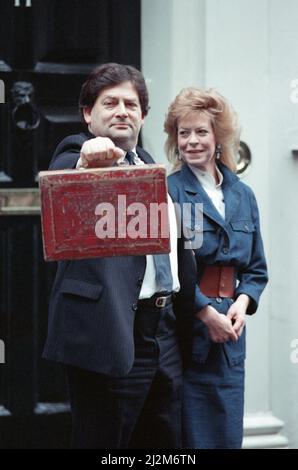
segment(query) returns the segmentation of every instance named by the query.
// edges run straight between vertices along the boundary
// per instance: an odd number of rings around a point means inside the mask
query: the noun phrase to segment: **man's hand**
[[[88,168],[109,167],[115,165],[118,159],[124,156],[125,152],[114,144],[111,139],[103,137],[98,137],[85,141],[81,149],[80,158],[78,168]]]
[[[225,315],[220,313],[210,305],[208,305],[198,312],[196,316],[207,326],[210,338],[213,342],[220,343],[225,342],[230,340],[237,341],[238,337],[236,333],[233,328],[231,319]]]

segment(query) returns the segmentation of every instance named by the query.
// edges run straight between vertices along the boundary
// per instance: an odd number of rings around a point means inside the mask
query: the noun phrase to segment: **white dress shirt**
[[[180,286],[178,276],[177,249],[177,225],[174,205],[169,195],[168,198],[168,205],[170,237],[170,242],[171,250],[169,254],[173,283],[173,291],[178,293]],[[160,290],[156,283],[156,273],[153,255],[146,255],[146,268],[142,286],[139,296],[139,299],[149,298]],[[132,151],[134,154],[134,165],[144,165],[145,163],[137,156],[135,147]],[[118,165],[128,164],[127,163],[125,156],[118,160]]]
[[[223,181],[223,175],[216,165],[216,171],[218,178],[219,183],[217,184],[213,176],[209,173],[201,170],[191,165],[188,165],[201,184],[206,193],[207,193],[213,204],[224,220],[225,218],[225,205],[223,193],[221,186]]]

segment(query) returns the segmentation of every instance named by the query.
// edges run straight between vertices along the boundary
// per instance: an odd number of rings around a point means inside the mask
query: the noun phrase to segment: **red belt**
[[[209,297],[227,297],[234,298],[235,292],[236,275],[234,266],[223,266],[207,265],[204,269],[202,277],[199,283],[200,291],[205,295]]]

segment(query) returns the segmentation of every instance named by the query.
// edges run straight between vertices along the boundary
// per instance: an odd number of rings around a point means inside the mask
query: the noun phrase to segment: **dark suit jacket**
[[[134,348],[133,327],[138,298],[142,284],[146,266],[146,256],[123,256],[83,260],[63,261],[58,263],[58,269],[50,300],[48,333],[43,356],[48,359],[113,376],[121,376],[127,374],[131,368],[134,360]],[[80,152],[81,147],[85,140],[94,137],[90,134],[80,134],[67,137],[58,145],[50,165],[50,169],[56,169],[75,168]],[[146,163],[154,163],[152,157],[141,148],[137,148],[138,156]]]

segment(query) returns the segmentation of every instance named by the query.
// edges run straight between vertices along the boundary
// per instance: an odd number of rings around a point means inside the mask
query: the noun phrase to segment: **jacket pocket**
[[[217,228],[208,221],[209,220],[204,219],[201,223],[197,223],[193,225],[189,222],[185,223],[183,227],[183,234],[193,250],[202,249],[204,241],[204,237],[208,231],[208,240],[214,241],[217,237],[216,232]]]
[[[73,295],[79,297],[84,297],[88,299],[94,300],[98,300],[101,294],[103,289],[103,285],[94,284],[81,280],[65,278],[61,284],[60,292],[63,294],[68,294]]]
[[[232,226],[233,231],[245,232],[246,233],[251,233],[255,231],[255,227],[253,222],[250,220],[240,220],[238,221],[230,222],[231,228]]]
[[[213,231],[217,230],[217,227],[206,219],[203,219],[201,223],[197,223],[193,225],[189,222],[185,223],[184,227],[185,229],[186,230],[190,232],[196,232]]]
[[[244,327],[241,337],[236,342],[232,341],[229,341],[225,343],[223,343],[223,347],[229,366],[231,367],[235,366],[245,359],[246,355],[246,327]]]

